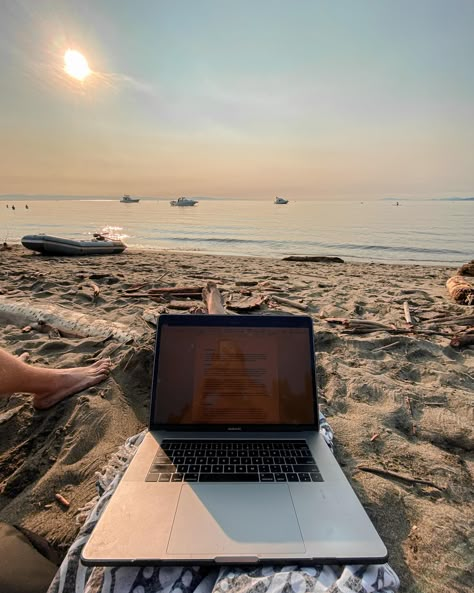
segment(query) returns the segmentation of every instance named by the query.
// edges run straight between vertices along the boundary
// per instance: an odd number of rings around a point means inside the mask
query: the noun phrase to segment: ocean
[[[337,255],[348,261],[432,264],[456,266],[474,258],[474,201],[424,200],[400,200],[398,205],[392,200],[368,201],[314,201],[292,200],[286,205],[275,205],[272,200],[216,199],[199,199],[199,204],[193,207],[171,207],[168,199],[143,199],[137,204],[123,204],[117,199],[62,199],[12,198],[2,197],[0,203],[0,242],[19,242],[23,235],[42,233],[75,239],[87,239],[97,232],[111,232],[123,239],[128,246],[138,248],[195,251],[206,253],[280,258],[289,255]]]

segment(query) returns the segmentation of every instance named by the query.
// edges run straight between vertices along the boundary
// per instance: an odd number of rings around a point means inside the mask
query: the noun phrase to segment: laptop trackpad
[[[184,484],[182,490],[167,549],[169,554],[208,554],[212,555],[273,553],[277,554],[302,553],[305,549],[289,489],[286,484],[237,484]]]

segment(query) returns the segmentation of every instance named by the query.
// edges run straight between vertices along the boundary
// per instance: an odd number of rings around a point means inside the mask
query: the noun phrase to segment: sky
[[[114,195],[247,197],[267,199],[276,195],[302,199],[418,198],[474,195],[474,0],[101,0],[0,0],[0,194]],[[68,48],[83,52],[93,73],[80,83],[64,72],[64,54]]]

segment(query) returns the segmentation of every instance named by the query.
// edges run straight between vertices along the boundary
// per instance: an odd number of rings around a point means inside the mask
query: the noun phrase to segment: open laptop
[[[158,322],[151,399],[149,430],[82,552],[84,564],[98,565],[214,563],[219,564],[300,563],[378,563],[387,560],[387,550],[319,431],[312,319],[305,316],[161,315]]]

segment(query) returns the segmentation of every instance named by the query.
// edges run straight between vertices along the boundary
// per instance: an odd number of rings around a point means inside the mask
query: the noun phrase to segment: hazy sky
[[[313,198],[350,198],[458,196],[474,195],[474,0],[0,0],[0,194],[11,193],[172,196],[178,195]],[[94,73],[81,84],[64,73],[64,52],[70,47],[84,53]]]

